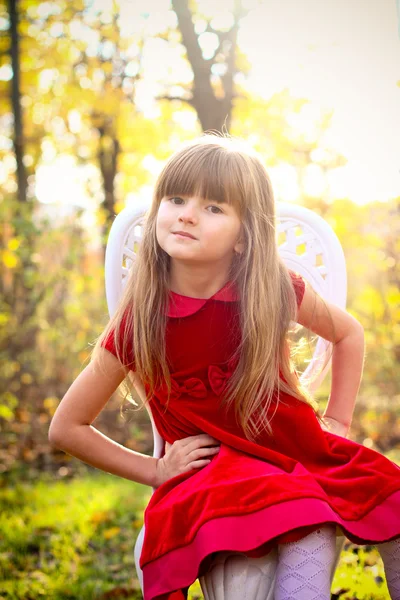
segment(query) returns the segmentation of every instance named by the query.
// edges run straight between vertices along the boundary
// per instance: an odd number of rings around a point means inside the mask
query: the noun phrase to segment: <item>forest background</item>
[[[165,158],[181,143],[207,130],[224,130],[248,140],[262,154],[273,181],[277,201],[296,202],[318,213],[334,228],[345,253],[348,282],[347,310],[364,325],[366,344],[365,368],[349,437],[380,452],[400,464],[400,200],[399,165],[392,162],[400,117],[391,108],[399,99],[399,72],[392,71],[392,51],[399,53],[399,24],[395,1],[342,2],[292,1],[228,0],[221,2],[178,0],[131,1],[95,0],[0,1],[0,468],[2,500],[19,518],[5,527],[0,562],[6,582],[0,592],[2,598],[44,597],[51,586],[51,597],[100,597],[114,587],[119,575],[83,590],[82,556],[68,557],[63,580],[51,570],[59,564],[52,537],[61,531],[39,515],[50,514],[43,490],[54,484],[53,501],[61,510],[66,488],[80,497],[83,488],[99,485],[104,497],[90,517],[91,527],[101,528],[104,545],[118,539],[127,528],[115,523],[117,498],[130,497],[124,482],[111,482],[111,476],[97,484],[94,470],[48,445],[48,426],[59,402],[88,360],[92,346],[109,319],[104,288],[104,255],[109,229],[115,217],[125,206],[151,197],[152,186]],[[118,442],[140,452],[152,454],[152,430],[145,410],[134,412],[116,393],[93,425]],[[139,485],[140,494],[125,544],[131,549],[150,491]],[[369,571],[378,591],[382,572],[378,557],[361,564],[358,556],[348,565]],[[351,128],[358,132],[359,153],[367,147],[368,163],[356,160],[348,132]],[[295,85],[311,77],[317,85],[301,95]],[[323,407],[330,385],[328,376],[316,395]],[[375,54],[362,54],[364,35],[368,36]],[[329,90],[331,104],[311,90]],[[343,110],[347,116],[341,131],[335,120]],[[65,595],[66,581],[81,591]],[[313,348],[306,348],[301,358],[304,367]],[[373,122],[374,100],[383,107]],[[110,508],[105,510],[107,484],[110,488]],[[83,555],[89,551],[86,537],[82,542]],[[83,537],[81,515],[75,524]],[[22,512],[31,504],[29,522]],[[124,581],[136,594],[137,583]]]

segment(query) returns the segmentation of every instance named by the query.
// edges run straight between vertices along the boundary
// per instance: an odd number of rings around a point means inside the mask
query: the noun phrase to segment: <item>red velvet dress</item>
[[[325,523],[332,523],[356,544],[379,543],[400,537],[400,467],[377,452],[345,438],[322,430],[311,407],[287,394],[282,394],[278,409],[272,419],[273,437],[262,434],[257,443],[248,441],[233,417],[221,410],[220,397],[224,386],[234,366],[230,359],[240,340],[237,295],[229,282],[210,299],[194,299],[171,292],[166,334],[167,354],[173,385],[168,411],[164,415],[165,389],[159,388],[151,400],[152,413],[160,435],[168,442],[205,432],[222,442],[220,451],[207,466],[174,477],[155,490],[145,512],[145,534],[140,563],[144,580],[144,600],[184,600],[191,584],[207,570],[215,552],[228,550],[239,551],[251,556],[266,555],[277,542],[295,541]],[[298,304],[302,301],[305,284],[301,276],[291,272]],[[103,346],[115,354],[113,342],[110,337]],[[126,360],[134,366],[134,356]]]

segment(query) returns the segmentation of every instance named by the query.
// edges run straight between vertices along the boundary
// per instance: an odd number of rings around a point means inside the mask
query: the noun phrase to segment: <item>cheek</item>
[[[169,224],[170,219],[168,217],[168,211],[167,211],[161,207],[160,208],[157,214],[156,225],[156,232],[157,236],[161,234],[165,228],[169,228]]]

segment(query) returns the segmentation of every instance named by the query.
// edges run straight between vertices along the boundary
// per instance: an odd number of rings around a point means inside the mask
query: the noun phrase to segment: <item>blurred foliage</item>
[[[139,600],[141,596],[139,584],[135,574],[133,547],[137,534],[143,523],[143,511],[148,498],[142,486],[125,480],[119,481],[109,476],[88,474],[84,480],[64,481],[55,482],[52,478],[44,478],[38,483],[26,485],[17,482],[13,489],[0,489],[0,597],[6,599],[35,600],[40,597],[54,600],[70,598],[105,600],[109,598],[127,598]]]

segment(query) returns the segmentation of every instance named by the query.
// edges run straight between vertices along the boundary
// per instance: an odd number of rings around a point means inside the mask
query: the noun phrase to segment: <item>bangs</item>
[[[240,172],[246,164],[240,156],[215,145],[207,147],[203,145],[198,145],[183,149],[171,158],[160,175],[155,192],[159,202],[164,197],[173,195],[196,196],[206,200],[213,200],[219,202],[225,202],[232,205],[241,212],[243,204],[243,196]]]

